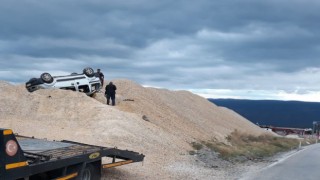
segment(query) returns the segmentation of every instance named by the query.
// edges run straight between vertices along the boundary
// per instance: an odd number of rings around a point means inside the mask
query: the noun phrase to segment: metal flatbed
[[[86,144],[66,140],[60,141],[49,141],[45,139],[38,139],[31,137],[27,137],[13,134],[11,130],[5,129],[0,129],[0,146],[4,146],[5,152],[1,152],[0,156],[5,159],[0,161],[0,180],[4,179],[8,180],[15,179],[29,179],[27,180],[38,179],[57,179],[61,180],[77,178],[81,180],[81,177],[86,177],[91,176],[90,180],[100,179],[101,173],[101,168],[108,168],[136,162],[143,161],[145,155],[135,152],[126,150],[122,150],[115,148],[111,148]],[[102,157],[110,158],[111,162],[108,164],[102,164]],[[17,147],[14,146],[16,142]],[[16,152],[13,155],[12,152]]]

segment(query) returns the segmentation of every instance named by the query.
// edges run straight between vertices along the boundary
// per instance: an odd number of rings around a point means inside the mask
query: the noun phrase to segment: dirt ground
[[[255,135],[259,135],[265,132],[249,121],[231,110],[217,106],[203,98],[187,91],[171,91],[166,89],[146,88],[132,81],[123,79],[112,80],[118,89],[116,96],[116,106],[108,106],[102,92],[97,94],[94,98],[89,97],[82,93],[64,90],[40,90],[30,93],[21,85],[13,85],[0,80],[0,128],[11,128],[16,133],[28,136],[58,140],[66,139],[85,143],[131,150],[145,154],[145,159],[143,163],[135,163],[118,167],[112,169],[104,170],[103,175],[105,179],[207,179],[235,179],[244,171],[244,167],[220,160],[215,154],[210,154],[211,164],[204,161],[196,155],[190,155],[189,151],[193,150],[190,143],[205,140],[213,140],[225,142],[228,135],[235,130]]]

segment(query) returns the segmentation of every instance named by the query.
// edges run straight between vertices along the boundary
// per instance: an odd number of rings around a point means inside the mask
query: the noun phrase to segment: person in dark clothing
[[[104,75],[99,68],[98,70],[97,68],[97,74],[96,72],[97,76],[97,78],[98,76],[101,82],[101,87],[103,87],[104,83]]]
[[[111,82],[105,87],[105,95],[107,99],[107,105],[109,105],[110,101],[110,97],[112,101],[112,103],[113,107],[115,104],[115,99],[116,89],[117,89],[115,85]]]

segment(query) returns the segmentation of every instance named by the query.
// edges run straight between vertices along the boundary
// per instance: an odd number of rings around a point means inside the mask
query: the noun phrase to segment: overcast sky
[[[320,101],[320,12],[320,0],[199,0],[195,1],[187,0],[115,0],[0,0],[0,80],[16,83],[24,83],[32,77],[39,77],[42,72],[48,72],[54,75],[63,75],[81,71],[85,67],[101,68],[107,80],[123,78],[129,79],[143,85],[178,90],[188,90],[206,97],[219,98],[271,99]]]

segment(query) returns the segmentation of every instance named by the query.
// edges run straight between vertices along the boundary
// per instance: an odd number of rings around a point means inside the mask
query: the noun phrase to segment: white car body
[[[93,74],[89,76],[84,73],[82,74],[72,73],[71,75],[61,76],[52,76],[47,73],[43,73],[49,76],[50,81],[45,82],[42,77],[44,75],[41,75],[41,78],[33,78],[29,80],[26,84],[26,87],[30,93],[38,89],[62,89],[78,91],[83,92],[90,96],[101,89],[101,82],[99,78],[96,73],[95,74],[91,68]]]

